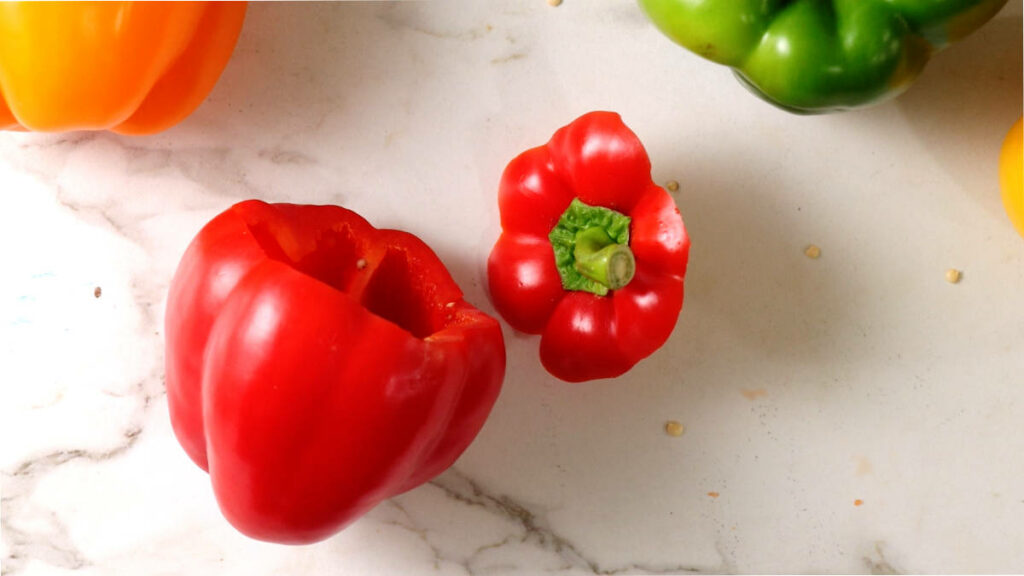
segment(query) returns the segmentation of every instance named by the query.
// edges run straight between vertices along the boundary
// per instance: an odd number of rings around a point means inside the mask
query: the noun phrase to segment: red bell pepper
[[[272,205],[253,200],[234,205],[205,226],[187,249],[171,284],[166,313],[166,381],[172,426],[187,454],[210,475],[214,492],[224,516],[238,529],[253,538],[284,543],[308,543],[328,537],[381,501],[425,482],[451,465],[479,432],[499,393],[505,367],[503,338],[498,322],[465,302],[458,286],[430,247],[408,232],[376,229],[355,213],[337,206]]]
[[[664,344],[674,327],[683,302],[683,282],[688,260],[689,240],[679,212],[669,194],[650,180],[650,161],[639,139],[614,112],[591,112],[558,130],[547,144],[524,152],[509,164],[502,175],[499,193],[502,233],[492,251],[488,263],[489,288],[495,307],[511,326],[522,332],[541,334],[540,359],[550,374],[569,382],[619,376]]]

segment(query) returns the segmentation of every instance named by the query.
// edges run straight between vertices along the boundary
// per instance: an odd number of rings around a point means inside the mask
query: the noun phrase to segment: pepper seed
[[[947,281],[952,284],[958,284],[962,276],[962,272],[954,268],[951,268],[946,271],[945,277]]]
[[[811,244],[806,247],[804,251],[805,256],[811,259],[818,259],[821,254],[821,250],[818,246]]]
[[[679,422],[674,420],[670,420],[665,423],[664,427],[666,434],[674,437],[678,437],[682,435],[685,431],[685,427]]]
[[[671,192],[675,192],[679,190],[679,184],[676,180],[671,180],[666,183],[666,189]]]

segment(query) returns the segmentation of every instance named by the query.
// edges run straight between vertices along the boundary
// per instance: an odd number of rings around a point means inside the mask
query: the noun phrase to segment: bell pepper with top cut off
[[[172,426],[187,454],[210,475],[214,492],[224,516],[239,530],[252,538],[283,543],[308,543],[328,537],[384,499],[418,486],[449,467],[477,435],[497,398],[504,375],[505,351],[499,322],[471,306],[437,256],[417,237],[401,231],[376,229],[355,213],[338,206],[272,205],[250,199],[232,207],[208,223],[187,248],[171,284],[166,312],[166,382]]]
[[[733,68],[738,78],[754,93],[777,106],[798,113],[818,113],[867,105],[898,95],[913,82],[933,54],[974,31],[997,13],[1007,0],[639,0],[643,8],[657,27],[671,39],[704,58]]]
[[[41,131],[108,130],[125,134],[146,134],[161,131],[181,121],[200,105],[217,81],[231,54],[243,23],[246,6],[244,2],[0,2],[0,129]]]
[[[1021,236],[1024,236],[1024,186],[1022,173],[1024,164],[1024,120],[1018,119],[1006,136],[1002,148],[1000,158],[1000,182],[1004,206],[1011,221]]]
[[[511,326],[526,333],[541,334],[540,355],[543,365],[553,376],[571,382],[619,376],[663,345],[674,328],[683,302],[683,282],[688,260],[689,240],[680,214],[668,192],[651,182],[651,164],[640,141],[615,112],[590,112],[557,131],[546,145],[528,150],[513,160],[503,172],[499,193],[502,232],[488,259],[489,290],[496,308]]]

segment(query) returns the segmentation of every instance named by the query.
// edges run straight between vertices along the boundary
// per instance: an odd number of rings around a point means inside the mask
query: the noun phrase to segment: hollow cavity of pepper
[[[248,222],[249,227],[258,244],[270,258],[281,262],[308,276],[350,296],[369,312],[398,326],[420,339],[428,337],[446,327],[451,319],[451,301],[434,301],[435,290],[425,280],[424,271],[417,269],[415,258],[400,246],[378,247],[372,251],[358,239],[349,226],[344,225],[318,233],[314,248],[304,250],[286,249],[292,237],[284,230],[261,222]]]

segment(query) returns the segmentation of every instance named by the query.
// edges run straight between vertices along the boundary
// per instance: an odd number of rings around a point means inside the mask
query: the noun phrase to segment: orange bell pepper
[[[1024,237],[1024,185],[1022,185],[1022,175],[1024,163],[1024,129],[1022,129],[1022,119],[1018,119],[1006,136],[1002,147],[1000,159],[1000,179],[1004,206],[1009,217],[1020,234]]]
[[[198,107],[216,83],[233,50],[244,19],[246,3],[190,2],[0,2],[0,129],[43,131],[108,130],[124,134],[152,134],[178,123]]]

